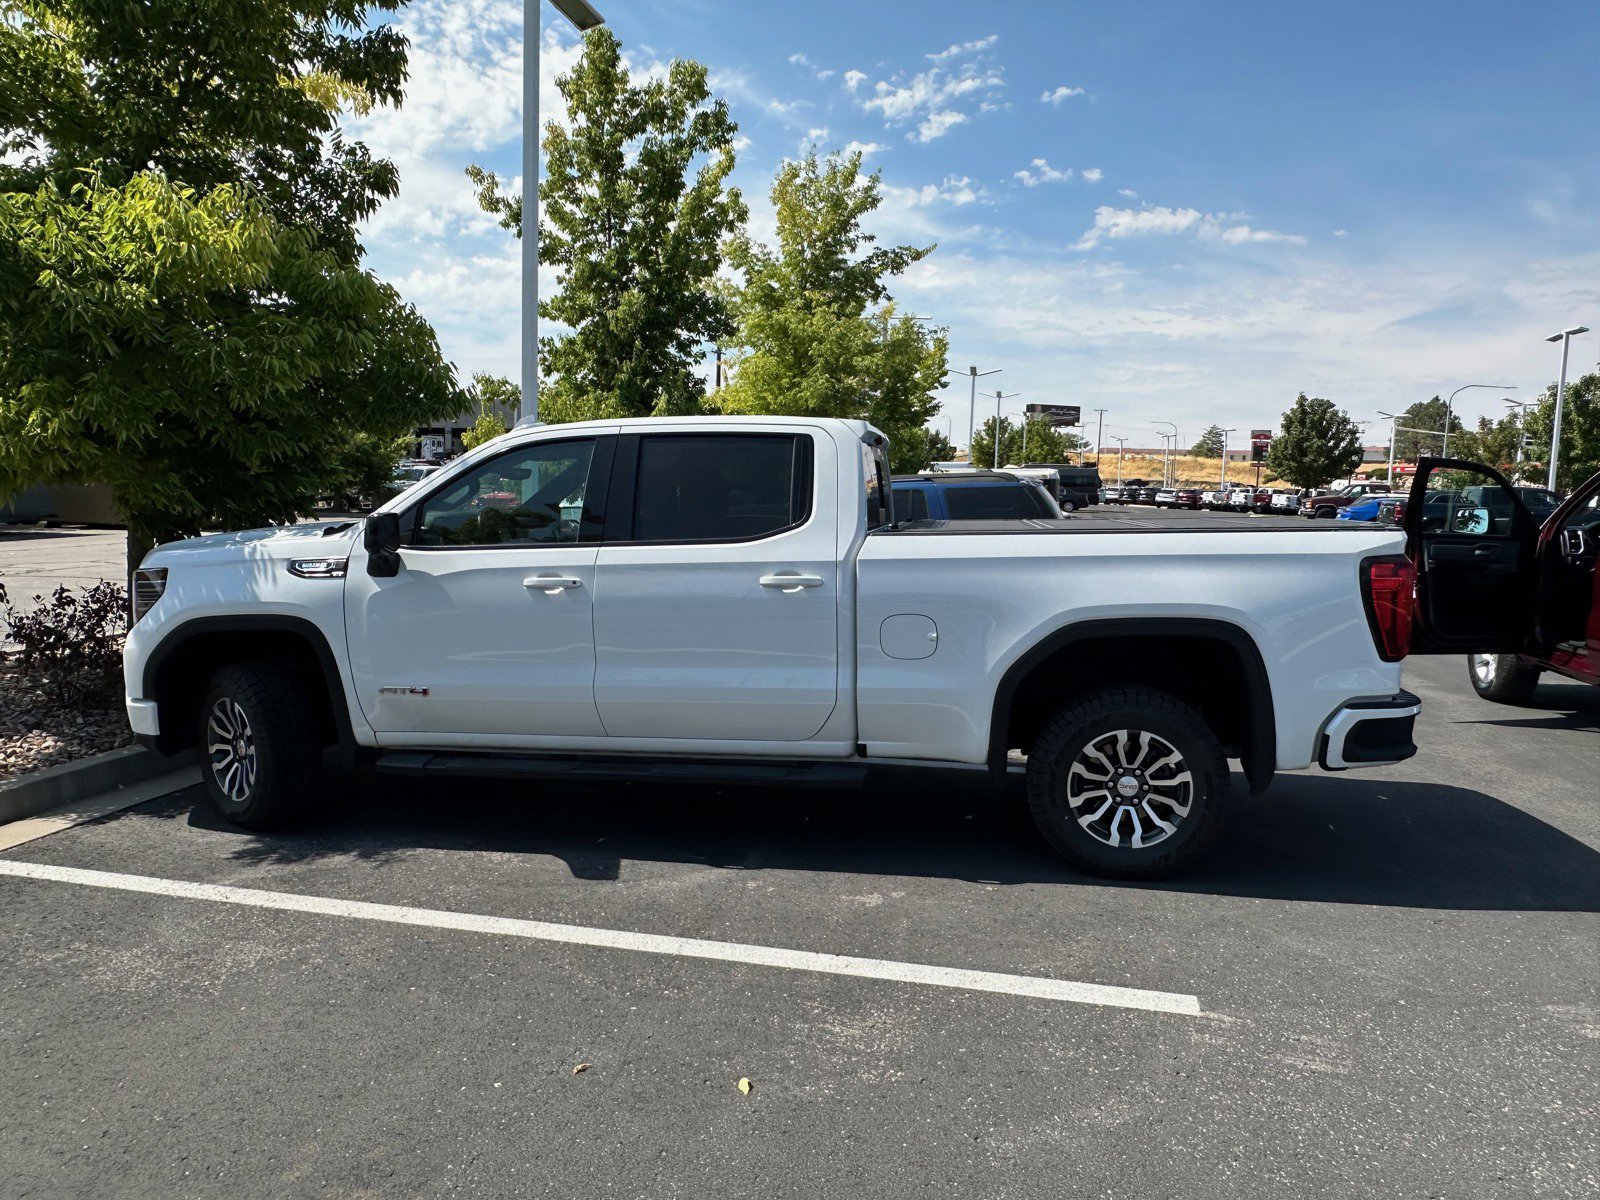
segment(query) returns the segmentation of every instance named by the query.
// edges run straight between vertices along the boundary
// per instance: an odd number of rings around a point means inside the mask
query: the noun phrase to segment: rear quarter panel
[[[1376,653],[1360,594],[1358,564],[1368,555],[1401,553],[1404,541],[1396,532],[1359,530],[1148,533],[1075,531],[1057,534],[877,534],[866,539],[857,561],[857,656],[859,735],[871,755],[975,763],[986,761],[993,700],[1006,670],[1046,636],[1078,622],[1138,618],[1195,618],[1222,621],[1239,628],[1259,646],[1271,686],[1280,770],[1310,765],[1318,733],[1333,709],[1353,697],[1388,697],[1400,688],[1400,665],[1383,662]],[[936,652],[919,660],[890,658],[879,641],[884,620],[901,614],[926,615],[938,629]],[[1217,702],[1227,703],[1222,681]]]

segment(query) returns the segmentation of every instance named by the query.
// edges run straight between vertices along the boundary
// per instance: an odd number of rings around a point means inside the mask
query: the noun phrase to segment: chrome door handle
[[[824,582],[822,576],[793,573],[765,575],[759,579],[760,587],[778,589],[786,592],[795,592],[809,588],[821,587]]]
[[[523,582],[524,587],[531,590],[537,589],[552,594],[569,589],[576,589],[582,587],[582,579],[574,577],[547,575],[526,578]]]

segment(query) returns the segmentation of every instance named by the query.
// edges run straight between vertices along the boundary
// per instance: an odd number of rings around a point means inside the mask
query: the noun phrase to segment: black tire
[[[1077,868],[1102,877],[1137,880],[1167,878],[1192,868],[1209,852],[1219,835],[1229,803],[1230,785],[1228,765],[1221,743],[1196,711],[1167,694],[1144,686],[1097,690],[1060,710],[1045,723],[1028,755],[1027,796],[1035,824],[1051,846]],[[1100,820],[1083,820],[1093,800],[1080,796],[1076,813],[1069,797],[1070,776],[1081,755],[1101,757],[1111,769],[1109,784],[1120,768],[1102,753],[1102,747],[1119,755],[1117,764],[1134,757],[1139,767],[1153,765],[1164,774],[1126,804],[1115,800],[1115,784],[1099,793],[1109,798]],[[1174,830],[1150,844],[1133,847],[1134,831],[1149,817],[1154,831],[1160,816]],[[1176,767],[1162,767],[1163,760],[1147,760],[1150,753],[1165,753],[1138,735],[1151,734],[1180,756]],[[1188,773],[1187,812],[1178,819],[1178,806],[1164,796],[1183,799],[1183,785],[1171,781]],[[1133,733],[1119,752],[1110,738],[1120,730]],[[1121,778],[1139,777],[1134,786],[1142,786],[1145,773],[1128,767]]]
[[[1493,702],[1516,705],[1523,704],[1530,700],[1538,684],[1541,670],[1513,654],[1469,656],[1467,660],[1469,678],[1475,691],[1480,697]]]
[[[1315,519],[1334,519],[1337,514],[1337,508],[1329,506],[1323,506],[1315,509],[1312,514]]]
[[[198,724],[203,783],[212,806],[229,822],[250,830],[263,831],[284,827],[302,816],[320,792],[320,754],[312,705],[303,685],[285,667],[267,663],[244,663],[219,668],[211,677],[203,694]]]

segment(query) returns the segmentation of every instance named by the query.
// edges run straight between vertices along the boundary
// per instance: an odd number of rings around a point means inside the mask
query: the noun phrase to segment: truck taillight
[[[1415,570],[1410,560],[1402,556],[1365,558],[1361,565],[1362,595],[1376,649],[1385,662],[1399,662],[1409,653],[1415,586]]]

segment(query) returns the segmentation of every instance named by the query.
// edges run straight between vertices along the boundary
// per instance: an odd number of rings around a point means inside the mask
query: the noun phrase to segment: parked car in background
[[[1387,495],[1393,491],[1388,483],[1363,482],[1351,484],[1335,492],[1310,492],[1301,497],[1299,511],[1302,516],[1321,519],[1333,519],[1341,508],[1374,495]]]
[[[1024,467],[1008,464],[1002,470],[1018,477],[1031,479],[1040,484],[1065,512],[1086,506],[1077,501],[1075,492],[1070,496],[1064,497],[1060,485],[1059,471],[1052,467]]]
[[[1176,488],[1164,487],[1157,490],[1153,500],[1156,507],[1174,507],[1176,502]]]
[[[1274,489],[1269,504],[1269,511],[1276,515],[1292,515],[1298,510],[1301,494],[1300,489]]]
[[[1229,511],[1244,512],[1249,511],[1254,498],[1254,490],[1249,487],[1234,485],[1227,489],[1225,506]]]
[[[1523,703],[1531,697],[1542,673],[1548,671],[1600,686],[1600,474],[1594,475],[1542,519],[1529,506],[1554,495],[1538,488],[1514,488],[1492,467],[1460,460],[1422,459],[1405,508],[1408,540],[1421,541],[1413,632],[1435,650],[1455,646],[1467,652],[1470,682],[1482,698],[1505,703]]]
[[[1038,480],[1002,471],[943,471],[894,477],[891,482],[895,520],[900,521],[937,520],[997,520],[1059,518],[1063,512]]]
[[[1133,490],[1133,496],[1129,499],[1131,503],[1146,505],[1154,505],[1160,488],[1153,486],[1144,486]]]
[[[1370,522],[1380,520],[1385,497],[1370,496],[1337,510],[1336,519],[1341,521]]]
[[[1048,469],[1056,471],[1059,478],[1057,498],[1065,510],[1070,503],[1075,509],[1099,504],[1099,493],[1103,484],[1097,467],[1066,463],[1027,462],[1023,466],[1028,469]]]
[[[1200,506],[1200,493],[1197,489],[1189,488],[1180,488],[1175,491],[1173,501],[1173,507],[1193,510],[1197,510]]]

